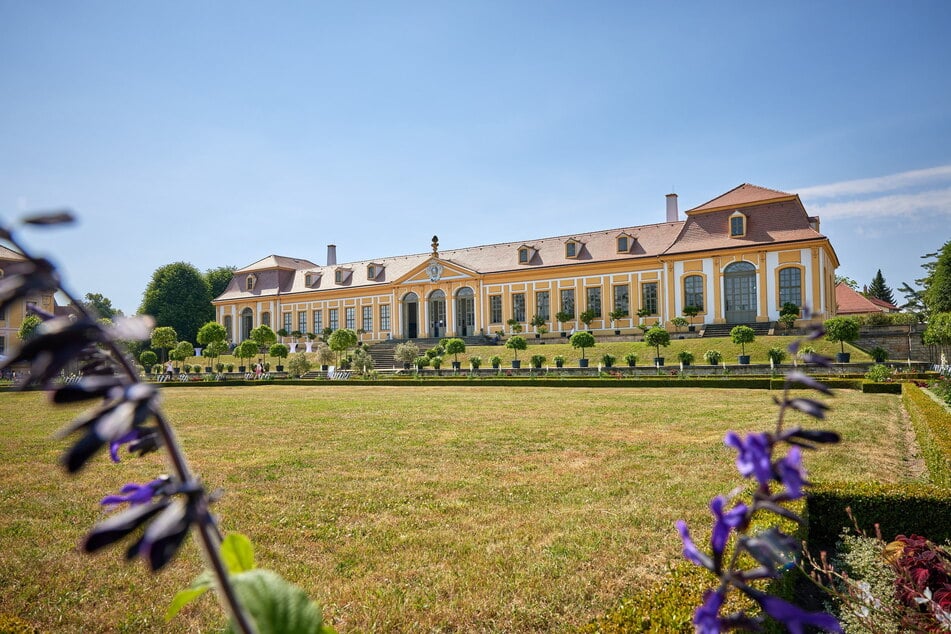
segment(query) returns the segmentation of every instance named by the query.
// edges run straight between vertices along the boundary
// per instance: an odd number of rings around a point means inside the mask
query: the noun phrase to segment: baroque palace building
[[[834,272],[839,263],[829,239],[819,232],[819,218],[809,216],[798,195],[744,184],[679,216],[676,194],[667,195],[666,222],[563,236],[439,251],[437,237],[433,237],[432,252],[337,264],[335,245],[328,246],[327,264],[273,255],[238,270],[225,292],[214,300],[217,321],[225,327],[233,343],[247,339],[252,328],[262,324],[289,332],[318,333],[329,327],[358,329],[362,341],[490,334],[508,330],[507,321],[514,318],[530,333],[532,317],[541,316],[552,335],[579,327],[578,313],[590,309],[595,315],[591,330],[631,330],[640,322],[667,324],[691,305],[701,308],[696,323],[732,324],[774,321],[785,302],[809,308],[814,319],[825,319],[836,314]],[[563,310],[573,318],[560,324],[555,315]],[[626,315],[612,323],[610,313],[619,308]]]
[[[49,313],[54,313],[57,309],[53,292],[38,292],[24,299],[18,300],[4,308],[0,309],[0,358],[10,353],[11,350],[19,345],[19,329],[24,319],[28,314],[27,305],[32,304]],[[0,246],[0,280],[8,272],[13,272],[25,262],[26,258],[21,254],[4,246]]]

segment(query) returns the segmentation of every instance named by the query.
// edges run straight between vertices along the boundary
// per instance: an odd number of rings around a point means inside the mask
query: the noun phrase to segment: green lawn
[[[323,605],[327,616],[341,631],[544,631],[572,629],[611,608],[619,598],[660,574],[681,549],[672,523],[684,517],[699,533],[708,522],[707,499],[737,484],[732,452],[721,444],[725,430],[766,429],[776,414],[768,392],[743,390],[438,387],[395,388],[268,386],[162,390],[163,401],[193,467],[211,488],[224,487],[225,495],[217,507],[224,530],[246,533],[256,545],[259,562],[297,583]],[[44,631],[208,631],[220,621],[212,596],[205,597],[167,627],[160,618],[171,596],[201,569],[192,543],[168,570],[153,578],[140,564],[126,565],[118,549],[89,559],[76,553],[84,530],[102,516],[96,501],[129,481],[146,481],[163,470],[160,455],[114,465],[102,456],[77,478],[67,478],[55,465],[64,444],[51,436],[71,412],[48,409],[41,394],[2,394],[0,402],[0,613],[19,616]],[[912,479],[899,397],[840,392],[826,427],[842,432],[845,444],[807,457],[813,479],[868,479],[890,482]]]

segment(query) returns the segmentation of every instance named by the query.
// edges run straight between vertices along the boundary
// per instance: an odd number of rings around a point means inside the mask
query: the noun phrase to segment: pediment
[[[397,284],[432,283],[443,281],[454,281],[477,278],[477,273],[463,266],[438,258],[430,258],[410,271],[395,282]]]

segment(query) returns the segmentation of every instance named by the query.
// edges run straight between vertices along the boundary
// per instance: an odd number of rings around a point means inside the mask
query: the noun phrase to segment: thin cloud
[[[905,194],[894,194],[869,198],[834,202],[806,204],[810,213],[818,215],[824,219],[853,217],[878,218],[926,213],[951,216],[951,186],[943,189],[937,189]]]
[[[865,195],[891,191],[912,187],[919,187],[932,183],[939,183],[951,180],[951,165],[944,165],[935,167],[898,173],[879,177],[846,181],[803,188],[794,190],[803,198],[817,199],[836,198]]]

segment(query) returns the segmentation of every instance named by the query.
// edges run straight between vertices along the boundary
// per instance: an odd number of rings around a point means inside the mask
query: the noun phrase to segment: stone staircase
[[[410,340],[390,340],[372,344],[366,348],[373,359],[375,369],[382,370],[396,368],[402,368],[402,362],[395,359],[395,349],[397,344],[409,341],[413,343],[418,347],[421,355],[427,350],[436,346],[443,338],[419,338]],[[467,346],[484,345],[492,345],[492,340],[485,336],[480,335],[476,336],[461,337],[465,342]]]
[[[774,325],[770,322],[755,322],[744,324],[708,324],[704,326],[700,333],[700,337],[729,337],[732,329],[738,325],[744,325],[748,326],[754,330],[756,336],[767,336]]]

